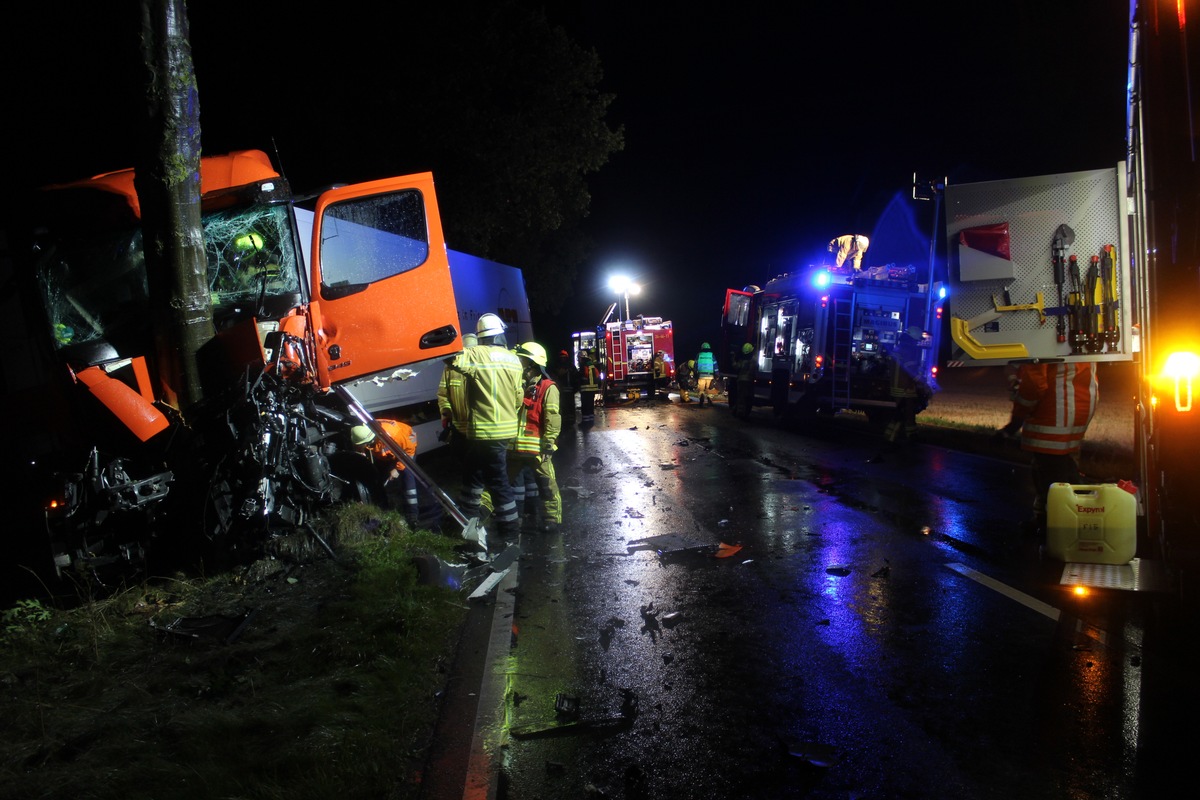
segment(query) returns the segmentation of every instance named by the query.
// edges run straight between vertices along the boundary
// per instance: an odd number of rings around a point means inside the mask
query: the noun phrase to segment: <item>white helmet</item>
[[[506,327],[502,320],[495,314],[489,313],[485,313],[480,316],[477,322],[476,335],[481,338],[499,335],[505,331]]]

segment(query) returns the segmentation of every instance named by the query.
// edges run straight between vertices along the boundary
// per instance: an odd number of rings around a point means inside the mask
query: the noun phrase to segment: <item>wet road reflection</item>
[[[1056,577],[1015,527],[1028,507],[1027,476],[1008,464],[930,447],[881,452],[880,441],[854,428],[797,433],[760,418],[748,425],[729,417],[726,409],[637,404],[597,412],[595,425],[566,429],[557,458],[566,511],[561,536],[524,535],[512,652],[507,667],[508,727],[495,743],[503,752],[501,798],[547,797],[742,798],[920,797],[925,798],[1132,798],[1150,780],[1138,758],[1146,738],[1142,620],[1122,597],[1110,602],[1096,629],[1096,608],[1076,605],[1047,576]],[[573,716],[555,712],[564,697],[579,705]],[[725,559],[721,544],[742,548]],[[976,574],[1012,591],[998,591]]]

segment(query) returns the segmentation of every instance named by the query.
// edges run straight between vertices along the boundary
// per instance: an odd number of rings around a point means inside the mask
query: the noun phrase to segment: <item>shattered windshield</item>
[[[120,357],[146,353],[148,344],[149,298],[141,229],[136,227],[78,236],[59,236],[41,240],[36,276],[57,348],[90,343],[110,345]],[[277,318],[301,302],[300,275],[286,206],[260,206],[208,213],[202,218],[209,290],[217,329],[244,317]]]
[[[140,228],[93,235],[86,239],[61,238],[42,244],[36,275],[57,348],[84,343],[106,341],[123,354],[131,347],[137,347],[145,329],[148,292]]]
[[[286,206],[275,205],[217,212],[205,215],[203,221],[210,290],[215,316],[230,306],[257,302],[260,296],[274,297],[295,295],[293,305],[299,301],[299,273]]]

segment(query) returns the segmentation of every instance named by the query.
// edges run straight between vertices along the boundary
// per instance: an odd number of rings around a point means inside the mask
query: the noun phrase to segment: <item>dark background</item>
[[[520,3],[544,13],[579,45],[596,50],[605,72],[599,88],[615,95],[606,121],[624,131],[625,148],[587,178],[592,204],[579,229],[593,247],[563,294],[560,313],[535,315],[535,332],[553,349],[572,331],[594,326],[614,298],[606,278],[618,270],[644,285],[631,312],[675,320],[677,357],[683,357],[714,336],[725,288],[763,283],[778,273],[826,259],[825,244],[837,234],[866,233],[873,239],[866,263],[928,266],[933,204],[911,200],[912,174],[958,183],[1109,167],[1123,159],[1129,7],[1123,0],[1015,0],[1001,4],[845,2],[800,5],[606,2]],[[189,7],[205,153],[279,146],[280,162],[296,189],[386,176],[394,166],[440,173],[455,154],[406,151],[407,127],[453,124],[414,86],[433,85],[446,71],[486,73],[496,65],[460,43],[454,13],[379,3],[329,5],[208,0]],[[5,26],[3,104],[11,156],[0,175],[9,204],[30,187],[132,166],[142,116],[136,2],[114,4],[39,4]],[[395,114],[358,114],[330,86],[393,98]],[[465,110],[477,103],[468,92],[441,100]],[[458,15],[497,4],[453,4]],[[372,153],[379,152],[379,170],[370,171]]]

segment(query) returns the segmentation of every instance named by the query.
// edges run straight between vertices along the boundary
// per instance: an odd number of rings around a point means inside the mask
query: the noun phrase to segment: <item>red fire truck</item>
[[[654,355],[660,351],[663,355],[665,375],[655,384],[655,391],[666,392],[666,385],[674,380],[675,368],[672,322],[658,317],[640,316],[632,319],[602,322],[594,331],[586,331],[573,334],[576,364],[581,351],[594,352],[601,369],[601,389],[605,402],[611,402],[622,397],[636,399],[651,391]]]

